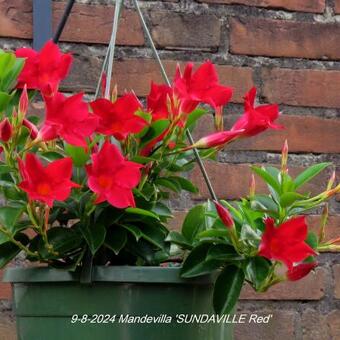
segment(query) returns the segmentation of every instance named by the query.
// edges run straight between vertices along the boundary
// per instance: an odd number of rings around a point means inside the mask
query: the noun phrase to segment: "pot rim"
[[[134,283],[161,283],[184,284],[212,284],[216,277],[216,273],[211,274],[189,279],[184,279],[180,277],[180,273],[181,267],[123,266],[94,266],[91,278],[91,283],[98,282]],[[41,283],[56,282],[60,283],[65,282],[80,282],[81,272],[79,271],[72,272],[65,270],[46,267],[37,267],[29,268],[14,267],[7,268],[4,274],[3,282],[14,283]]]

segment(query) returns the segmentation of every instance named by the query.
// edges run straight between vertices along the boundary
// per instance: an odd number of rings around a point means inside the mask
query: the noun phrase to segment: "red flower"
[[[30,131],[30,138],[33,140],[37,138],[38,136],[38,132],[39,132],[37,127],[31,122],[28,119],[24,118],[22,124],[24,126]]]
[[[200,102],[208,104],[215,109],[228,103],[232,96],[232,89],[229,87],[223,86],[219,84],[218,77],[215,67],[209,60],[203,64],[193,73],[192,71],[193,67],[193,63],[188,63],[185,68],[183,75],[181,73],[179,68],[177,68],[173,86],[175,91],[182,103],[182,107],[181,108],[182,112],[190,113],[195,109]]]
[[[77,94],[70,97],[65,97],[62,93],[58,93],[52,97],[45,98],[46,108],[46,118],[41,131],[39,133],[39,138],[45,141],[53,140],[58,137],[63,138],[68,143],[73,145],[86,147],[87,146],[85,138],[90,136],[95,131],[97,124],[97,117],[91,116],[88,110],[88,105],[82,101],[83,94]]]
[[[215,147],[222,146],[232,141],[237,138],[242,134],[244,130],[236,130],[232,131],[227,131],[217,132],[204,137],[200,139],[192,145],[186,148],[187,149],[198,148],[198,149]]]
[[[125,208],[130,206],[134,207],[135,203],[132,189],[137,186],[141,178],[140,169],[142,165],[125,160],[118,147],[106,141],[102,148],[99,152],[92,155],[92,164],[87,166],[86,169],[88,176],[88,185],[91,190],[97,194],[96,204],[104,201],[108,201],[113,206],[117,208]]]
[[[243,136],[253,136],[259,133],[264,131],[269,128],[276,129],[280,129],[284,128],[280,125],[274,124],[274,122],[279,116],[279,112],[278,105],[262,105],[255,107],[254,106],[255,99],[256,95],[256,89],[254,86],[246,95],[244,105],[245,112],[242,117],[239,118],[233,126],[231,130],[236,130],[245,129]]]
[[[147,122],[142,118],[136,115],[136,112],[142,108],[140,103],[134,94],[130,93],[119,98],[113,103],[106,99],[98,99],[90,104],[94,114],[99,118],[99,121],[97,131],[105,135],[113,135],[116,139],[121,140],[125,139],[130,133],[138,133],[146,126]]]
[[[224,224],[227,228],[231,228],[234,226],[234,222],[230,213],[223,205],[216,201],[214,201],[215,206],[218,214],[220,218]]]
[[[61,201],[66,200],[69,196],[73,187],[79,187],[79,185],[71,181],[72,171],[72,162],[71,158],[65,158],[51,162],[45,168],[35,154],[27,154],[25,162],[20,159],[18,160],[20,173],[23,180],[18,186],[28,194],[30,200],[37,200],[46,203],[49,207],[53,206],[54,200]]]
[[[315,251],[310,246],[305,243],[305,239],[307,238],[308,229],[303,215],[289,220],[276,227],[274,225],[274,219],[268,217],[265,221],[265,228],[259,248],[259,255],[271,259],[282,261],[290,270],[293,266],[293,263],[301,262],[309,256],[316,255]]]
[[[286,274],[288,280],[292,281],[296,281],[301,279],[309,274],[317,265],[317,263],[313,262],[311,263],[302,263],[295,266],[288,270]]]
[[[8,142],[12,135],[12,130],[13,130],[11,125],[8,119],[9,118],[4,118],[0,123],[0,140],[4,142]]]
[[[148,111],[152,113],[152,120],[155,121],[163,119],[170,119],[169,107],[168,102],[172,101],[173,95],[173,90],[170,86],[163,84],[159,85],[152,82],[150,92],[147,98],[147,107]]]
[[[20,48],[15,53],[17,57],[26,59],[23,69],[18,78],[17,88],[23,88],[26,83],[28,89],[35,89],[40,90],[46,96],[50,96],[56,93],[60,82],[68,75],[73,57],[69,54],[64,54],[59,50],[58,46],[51,41],[48,41],[39,53],[29,48]]]

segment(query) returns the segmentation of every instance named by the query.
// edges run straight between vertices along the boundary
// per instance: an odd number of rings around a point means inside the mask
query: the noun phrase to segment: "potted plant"
[[[293,179],[287,171],[287,145],[283,149],[281,169],[253,167],[253,171],[268,184],[269,195],[256,194],[253,180],[249,196],[235,203],[214,200],[191,208],[185,220],[181,232],[169,231],[166,224],[173,215],[167,204],[171,192],[177,194],[183,190],[195,193],[198,189],[183,175],[193,168],[197,149],[202,158],[214,158],[219,149],[236,140],[253,136],[269,128],[282,128],[274,122],[280,114],[277,105],[255,106],[256,89],[252,89],[245,95],[245,112],[228,132],[223,129],[222,109],[232,97],[232,89],[219,84],[214,65],[208,61],[194,71],[189,63],[182,74],[178,68],[172,86],[153,84],[144,106],[131,91],[118,98],[116,88],[109,98],[100,98],[86,103],[82,93],[66,97],[58,91],[59,83],[67,76],[73,56],[61,52],[54,43],[48,42],[39,53],[25,47],[13,53],[0,51],[0,109],[2,116],[0,127],[1,152],[0,185],[6,203],[0,208],[0,268],[6,267],[21,251],[34,267],[6,269],[5,280],[12,283],[19,339],[148,339],[232,339],[232,329],[226,320],[217,322],[215,313],[222,315],[232,311],[238,299],[243,283],[248,281],[259,293],[284,280],[296,280],[306,275],[316,266],[315,257],[321,250],[336,249],[338,240],[324,241],[325,212],[319,237],[308,232],[303,213],[321,204],[339,191],[332,177],[325,191],[317,196],[302,193],[297,190],[330,164],[324,163],[313,166]],[[202,138],[193,145],[186,144],[185,129],[193,129],[198,119],[208,112],[200,104],[207,104],[215,110],[216,133]],[[40,94],[46,106],[42,124],[37,117],[27,115],[29,100]],[[187,315],[212,315],[210,322],[186,320]]]

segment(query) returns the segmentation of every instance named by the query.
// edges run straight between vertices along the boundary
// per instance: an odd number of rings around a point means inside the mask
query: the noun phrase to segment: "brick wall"
[[[174,73],[176,63],[191,60],[198,62],[210,59],[217,64],[222,82],[235,88],[234,102],[225,109],[226,127],[230,125],[242,111],[242,96],[254,83],[259,89],[260,101],[265,102],[278,102],[284,115],[280,120],[287,128],[280,132],[267,132],[262,136],[240,142],[220,154],[218,163],[206,163],[219,197],[234,199],[247,192],[249,173],[249,164],[256,163],[278,164],[280,150],[284,140],[288,137],[291,154],[289,159],[292,173],[315,162],[332,161],[339,172],[340,166],[339,114],[340,102],[340,0],[170,0],[166,1],[142,1],[142,7],[161,56],[170,75]],[[238,310],[275,314],[270,325],[237,326],[236,340],[259,339],[302,339],[306,340],[323,339],[340,339],[340,263],[338,254],[325,254],[320,257],[320,266],[316,273],[297,283],[288,283],[274,288],[265,294],[256,295],[248,288],[244,289]],[[93,94],[105,51],[105,45],[108,41],[112,22],[113,8],[108,6],[109,0],[81,0],[75,5],[73,13],[62,37],[62,48],[73,52],[76,59],[71,76],[63,85],[63,90],[69,92],[82,90]],[[144,44],[144,38],[137,15],[129,1],[124,11],[118,36],[117,60],[114,66],[114,76],[121,92],[132,87],[141,98],[149,91],[149,80],[162,81],[149,47]],[[30,0],[0,0],[0,47],[12,49],[22,45],[30,46],[32,37],[32,6]],[[13,321],[10,306],[10,287],[0,283],[0,340],[14,340]],[[208,198],[208,193],[197,168],[192,177],[201,190],[199,195],[192,197],[184,195],[172,204],[179,212],[171,227],[177,228],[185,210],[195,202]],[[329,233],[331,237],[340,233],[340,197],[331,201]],[[315,179],[308,189],[312,191],[320,190],[331,171]],[[55,0],[53,8],[53,23],[57,23],[65,3]],[[201,135],[212,130],[212,121],[208,117],[197,132]],[[311,228],[317,228],[319,218],[317,210],[309,218]],[[259,184],[259,191],[266,190]]]

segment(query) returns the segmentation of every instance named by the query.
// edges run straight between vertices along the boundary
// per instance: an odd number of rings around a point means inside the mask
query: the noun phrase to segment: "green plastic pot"
[[[14,295],[14,305],[17,321],[18,340],[25,340],[171,340],[232,340],[232,325],[225,323],[201,322],[189,322],[192,315],[214,314],[212,307],[213,276],[207,276],[191,280],[184,280],[179,277],[180,268],[140,267],[120,266],[122,267],[93,267],[91,284],[82,284],[78,273],[46,268],[11,268],[6,271],[4,281],[12,283]],[[146,316],[159,318],[146,320]]]

